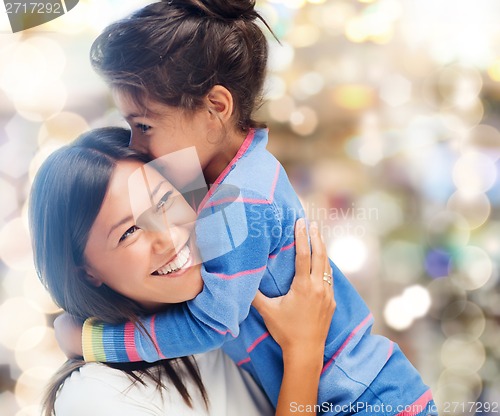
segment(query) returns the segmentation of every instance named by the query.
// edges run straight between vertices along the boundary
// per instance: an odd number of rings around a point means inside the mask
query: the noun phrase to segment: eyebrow
[[[108,234],[108,238],[114,230],[128,222],[133,220],[133,217],[131,216],[127,216],[111,227],[111,228]]]
[[[124,117],[127,120],[129,120],[133,118],[139,118],[144,117],[144,115],[134,114],[136,113],[131,113]]]
[[[119,227],[130,221],[133,221],[134,217],[130,215],[124,218],[117,223],[112,226],[108,234],[108,238],[114,230],[115,230]],[[169,182],[166,180],[164,180],[159,183],[156,186],[150,194],[150,200],[153,208],[154,203],[153,202],[153,197],[158,193],[161,188],[162,185]],[[149,192],[149,182],[148,185],[148,194]]]

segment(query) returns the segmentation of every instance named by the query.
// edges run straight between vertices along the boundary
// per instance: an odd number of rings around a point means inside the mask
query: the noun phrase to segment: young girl
[[[72,144],[57,151],[44,162],[33,183],[30,205],[30,219],[36,268],[41,279],[59,305],[81,320],[92,316],[109,323],[132,321],[149,336],[155,336],[140,324],[139,317],[194,298],[202,288],[199,266],[184,267],[184,273],[168,277],[150,272],[153,264],[162,264],[175,253],[176,247],[189,239],[195,213],[166,179],[145,164],[145,158],[127,147],[130,133],[125,129],[110,128],[95,130],[85,134]],[[147,415],[225,415],[242,414],[255,416],[272,414],[273,410],[265,397],[248,375],[241,371],[218,350],[193,357],[183,357],[177,360],[163,360],[156,364],[133,363],[110,366],[73,360],[62,367],[50,386],[46,402],[46,415],[70,416]],[[268,321],[273,334],[280,342],[285,352],[294,358],[283,381],[281,396],[286,401],[288,396],[303,398],[302,404],[315,404],[323,351],[318,349],[305,356],[296,352],[313,344],[323,346],[334,306],[333,295],[322,280],[324,271],[329,270],[320,238],[316,233],[312,239],[314,253],[311,268],[304,224],[297,224],[297,243],[302,249],[294,283],[294,296],[286,295]],[[141,216],[142,229],[132,232],[132,207],[142,203],[144,183],[133,181],[135,173],[145,174],[151,187],[157,191],[145,204],[153,203],[155,209],[146,209]],[[310,387],[306,389],[295,381],[310,375]],[[272,306],[260,301],[264,314]],[[305,308],[306,321],[296,311]],[[303,320],[292,324],[286,323],[288,319]]]
[[[211,187],[198,209],[197,241],[204,261],[201,269],[205,288],[196,298],[181,306],[143,320],[145,327],[155,327],[153,342],[127,325],[111,326],[87,320],[83,329],[83,352],[86,360],[109,361],[155,360],[206,351],[222,346],[235,362],[250,373],[276,406],[283,372],[282,351],[269,334],[260,314],[250,305],[259,288],[268,297],[280,296],[288,291],[293,274],[295,254],[293,228],[296,220],[305,214],[281,164],[266,149],[268,131],[251,117],[262,92],[267,60],[267,42],[256,22],[260,17],[250,0],[172,0],[148,5],[128,18],[110,25],[96,40],[91,51],[92,64],[111,86],[119,109],[132,128],[131,146],[156,158],[189,147],[195,148],[204,177]],[[435,414],[430,390],[396,344],[386,338],[371,334],[372,315],[354,288],[332,263],[337,298],[342,300],[333,319],[326,343],[318,401],[321,411],[331,415],[340,413],[422,415]],[[238,189],[238,197],[228,197],[227,189]],[[203,229],[209,222],[214,226],[207,232]],[[324,275],[325,282],[331,282],[330,276]],[[213,217],[213,222],[202,220]]]

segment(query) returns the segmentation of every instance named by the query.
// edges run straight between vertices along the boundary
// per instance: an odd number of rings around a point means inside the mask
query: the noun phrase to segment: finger
[[[330,286],[332,287],[332,291],[333,293],[334,280],[333,275],[333,271],[330,264],[330,260],[329,260],[328,256],[325,256],[325,274],[327,274],[329,276],[330,280],[332,283]]]
[[[265,314],[268,308],[268,306],[269,298],[264,295],[260,290],[258,290],[252,302],[252,304],[258,311],[261,315]]]
[[[312,265],[311,270],[311,275],[315,277],[318,276],[321,283],[325,268],[326,248],[321,238],[318,228],[317,223],[313,222],[310,227],[311,242],[312,250],[312,257],[311,261]]]
[[[310,278],[310,271],[311,253],[307,236],[307,232],[304,218],[301,218],[296,221],[295,228],[296,255],[295,260],[295,276],[294,281],[298,279]]]

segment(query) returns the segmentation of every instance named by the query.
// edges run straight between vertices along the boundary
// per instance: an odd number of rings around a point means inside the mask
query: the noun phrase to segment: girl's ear
[[[104,283],[100,279],[94,276],[91,271],[88,270],[88,268],[82,268],[81,270],[80,277],[86,281],[86,282],[95,287],[99,287]]]
[[[229,121],[233,113],[234,105],[233,98],[231,93],[228,89],[223,86],[219,85],[215,85],[209,92],[206,97],[207,105],[209,112],[213,115],[220,121],[225,122]]]

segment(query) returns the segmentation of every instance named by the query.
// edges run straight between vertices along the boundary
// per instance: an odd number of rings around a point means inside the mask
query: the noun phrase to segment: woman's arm
[[[308,244],[306,227],[304,220],[298,220],[295,228],[296,248],[296,274],[289,291],[284,297],[268,298],[259,291],[252,304],[261,313],[272,336],[283,349],[284,373],[276,411],[276,416],[298,415],[316,415],[316,409],[319,381],[323,363],[324,346],[336,304],[334,298],[332,275],[325,248],[318,231],[317,224],[312,224],[310,228],[312,255]]]

